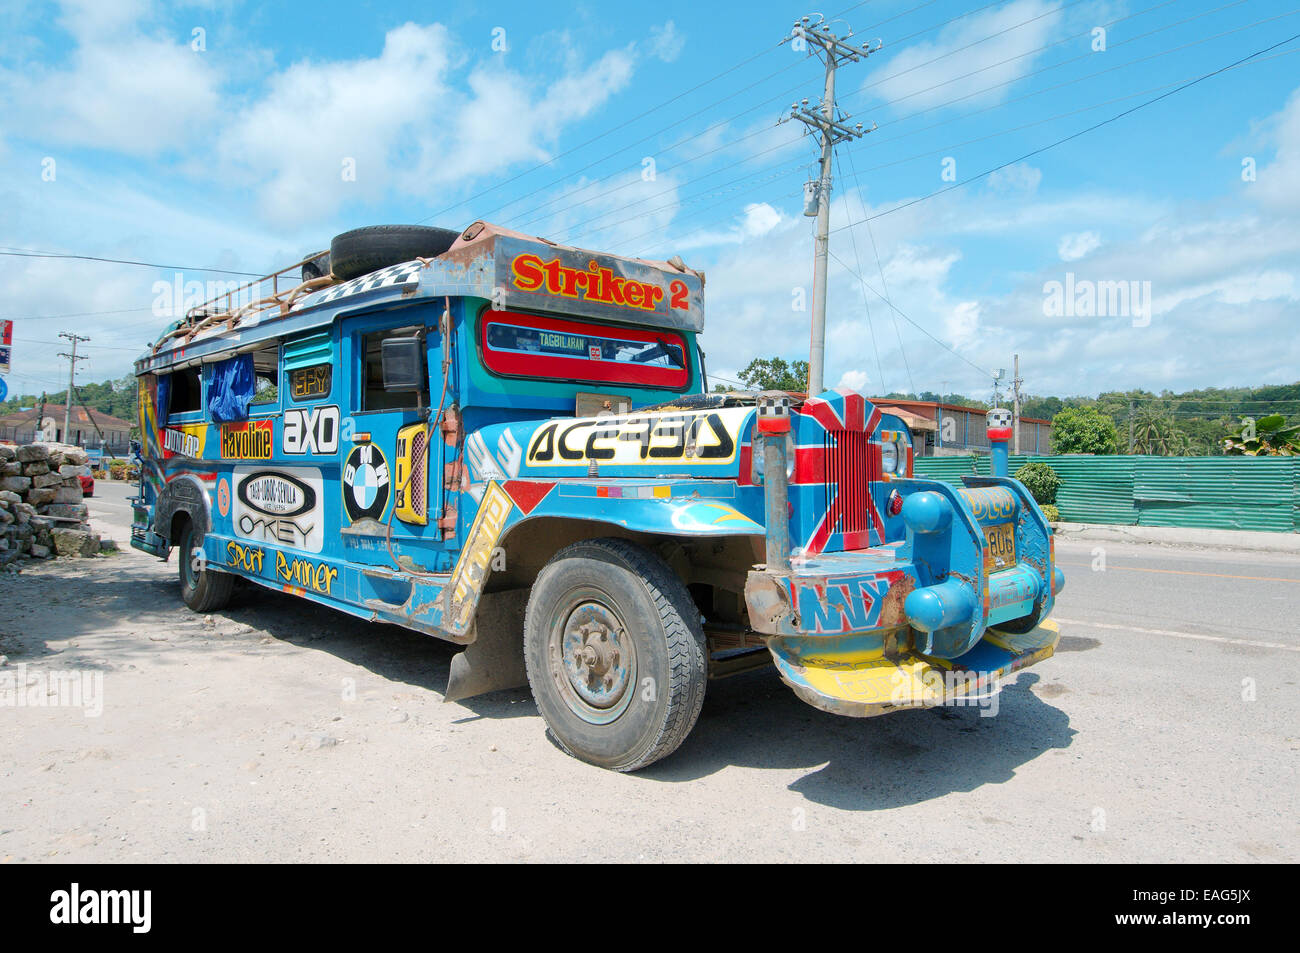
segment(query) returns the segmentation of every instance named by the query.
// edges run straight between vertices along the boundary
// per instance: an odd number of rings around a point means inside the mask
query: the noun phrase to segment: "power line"
[[[1072,110],[1025,124],[957,143],[950,143],[940,147],[899,160],[870,167],[865,171],[872,171],[920,158],[940,152],[945,152],[953,148],[993,138],[1074,115],[1158,91],[1181,84],[1184,80],[1178,80],[1171,83],[1116,98],[1107,100],[1077,109]],[[761,174],[764,170],[760,170],[750,175],[726,182],[721,185],[695,195],[687,197],[681,201],[688,202],[704,195],[717,195],[721,191],[727,191],[730,184]],[[719,200],[700,207],[680,218],[679,222],[692,220],[699,217],[699,215],[728,201],[727,196]],[[1296,55],[1300,50],[1294,50],[1281,53],[1276,53],[1271,56],[1259,58],[1248,63],[1239,63],[1227,68],[1242,68],[1248,65],[1256,65],[1277,58]],[[639,240],[662,234],[664,228],[657,226],[652,229],[638,234],[627,239],[623,246],[626,247]],[[622,219],[596,230],[598,231],[642,217],[646,214],[673,207],[669,204]],[[800,192],[782,193],[778,198],[792,198],[798,196]],[[705,223],[705,228],[709,224],[721,224],[719,220],[714,223]],[[860,224],[860,222],[855,222],[850,225]],[[850,152],[850,162],[853,154]]]
[[[873,139],[872,143],[861,150],[872,149],[943,126],[1015,104],[1037,96],[1185,49],[1190,46],[1220,38],[1238,30],[1233,30],[1162,51],[1049,86],[966,113],[953,119],[939,122],[891,137]],[[919,110],[883,124],[887,127],[892,127],[920,116],[984,94],[1095,55],[1090,53],[1044,67]],[[1111,50],[1170,28],[1182,25],[1197,17],[1211,14],[1247,1],[1237,0],[1220,7],[1112,45]],[[1269,21],[1263,20],[1238,29],[1245,29]],[[941,83],[922,91],[926,92],[947,84]],[[1105,25],[1112,26],[1117,20]]]
[[[87,312],[72,313],[59,315],[31,315],[19,317],[13,317],[12,320],[36,321],[41,320],[60,320],[75,317],[97,316],[151,311],[150,306],[141,308],[123,309]]]
[[[216,268],[179,266],[153,263],[135,260],[128,260],[76,254],[46,252],[28,249],[20,250],[0,250],[0,256],[53,259],[69,259],[122,264],[167,270],[182,271],[207,272],[250,277],[264,277],[259,274]]]
[[[138,352],[143,348],[137,347],[130,347],[107,345],[86,345],[90,348],[95,349],[105,349],[122,350]],[[14,339],[22,343],[48,345],[60,346],[58,341],[48,341],[32,339]]]
[[[962,187],[1015,164],[1059,146],[1112,123],[1242,64],[1300,38],[1300,34],[1296,34],[1283,40],[1176,87],[1171,90],[1067,136],[1047,144],[1006,162],[931,193],[905,202],[862,220],[867,221],[877,219]],[[851,222],[832,230],[837,231],[852,227],[862,222]]]
[[[941,54],[924,62],[890,75],[860,88],[858,92],[939,61],[985,41],[1004,34],[1035,21],[1055,11],[1050,12],[1026,19],[964,46]],[[723,126],[759,109],[768,104],[782,99],[804,88],[804,84],[800,83],[762,101],[755,105],[709,125],[700,133],[683,137],[660,151],[670,151],[712,130]],[[649,140],[674,127],[689,120],[693,116],[688,116],[667,126],[582,167],[543,186],[543,190],[564,182],[572,175],[589,169],[636,145]],[[566,195],[560,195],[528,210],[509,216],[508,221],[515,222],[522,228],[543,218],[539,213],[570,197]],[[760,128],[701,153],[683,160],[670,168],[675,170],[682,166],[718,152],[769,131],[767,127]],[[586,204],[598,198],[635,185],[636,179],[622,185],[600,192],[581,204]],[[740,90],[697,110],[693,115],[698,115],[747,91]],[[627,170],[619,171],[593,180],[592,184],[609,181]],[[492,215],[522,200],[513,200],[486,213],[484,217]],[[790,69],[802,61],[797,61],[764,78],[765,81]],[[1167,5],[1175,0],[1164,0],[1164,2],[1129,16],[1137,16],[1157,7]],[[1084,1],[1073,0],[1060,10]],[[891,105],[887,102],[879,105]]]
[[[884,302],[888,307],[915,327],[937,344],[985,376],[992,377],[991,372],[974,363],[945,342],[935,336],[905,313],[885,297],[870,286],[862,275],[854,270],[831,251],[830,256],[851,275],[857,278],[863,285]]]
[[[861,292],[868,323],[868,327],[878,372],[878,384],[883,391],[886,387],[883,375],[883,367],[880,357],[879,349],[874,330],[874,325],[871,315],[871,310],[866,291],[865,283],[860,283]],[[859,273],[862,271],[860,256],[857,247],[855,233],[850,230],[850,238]],[[859,186],[858,194],[859,204],[862,205],[861,191]]]
[[[894,105],[921,93],[931,91],[940,87],[1005,64],[1024,57],[1035,54],[1080,36],[1086,35],[1091,31],[1085,31],[1070,36],[1030,51],[980,68],[955,79],[936,84],[923,90],[908,94],[897,99],[884,101],[876,104],[877,109]],[[731,139],[703,152],[688,157],[662,171],[676,171],[684,166],[728,149],[756,136],[764,134],[769,131],[767,127],[761,127],[734,139]],[[522,216],[528,216],[518,223],[518,227],[523,228],[545,219],[546,214],[540,214],[545,210],[552,207],[568,198],[572,198],[572,194],[562,194],[544,202],[529,212],[524,212],[512,217],[511,221],[517,221]],[[918,65],[883,78],[860,88],[857,93],[850,93],[849,96],[857,95],[869,88],[916,69],[942,59],[974,44],[969,45],[941,55]],[[578,206],[587,205],[600,199],[634,186],[639,183],[637,179],[633,179],[620,185],[599,191],[579,202]],[[1163,2],[1155,4],[1136,13],[1121,17],[1104,24],[1105,27],[1110,27],[1120,22],[1137,17],[1176,1],[1174,0],[1163,0]],[[561,234],[566,237],[576,228],[593,221],[597,221],[602,217],[616,211],[633,206],[644,200],[639,200],[613,210],[609,210],[583,222],[576,226],[571,226]],[[1082,57],[1077,57],[1044,69],[1033,72],[1001,84],[996,84],[984,91],[998,88],[998,87],[1038,73],[1074,62],[1079,59],[1095,55],[1090,53]],[[779,96],[766,100],[758,106],[752,107],[733,117],[716,122],[705,129],[705,133],[712,129],[725,124],[733,119],[759,108],[765,103],[775,101]],[[742,162],[747,162],[777,150],[786,148],[795,143],[782,143],[740,160]],[[987,40],[1017,27],[1022,26],[1036,18],[1032,18],[1029,20],[1023,21],[998,33],[982,38]],[[619,171],[595,180],[591,184],[609,181],[626,170]],[[1196,16],[1202,16],[1223,9],[1227,6],[1231,6],[1247,1],[1245,0],[1234,0],[1234,2]],[[887,122],[885,126],[890,126],[929,110],[923,110],[898,120]],[[670,150],[688,141],[691,137],[685,137],[666,148]],[[696,181],[726,170],[716,170],[688,181]],[[1134,39],[1140,39],[1170,27],[1162,27]],[[1187,22],[1198,17],[1191,17],[1169,26],[1176,26]],[[970,97],[964,96],[950,102],[957,102]],[[1133,40],[1126,40],[1114,46],[1120,46]],[[662,195],[674,190],[670,189],[656,194]],[[899,136],[885,141],[893,141],[903,137]],[[944,104],[940,104],[929,109],[941,108]],[[871,145],[865,148],[872,148]],[[801,87],[793,87],[797,89]]]

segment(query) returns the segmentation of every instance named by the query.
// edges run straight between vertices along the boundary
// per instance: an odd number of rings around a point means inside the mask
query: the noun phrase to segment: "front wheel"
[[[178,548],[179,573],[182,598],[187,606],[193,611],[207,613],[223,608],[230,600],[234,584],[234,576],[226,573],[215,572],[207,568],[198,535],[192,522],[187,522],[181,533]]]
[[[660,558],[634,543],[619,539],[596,539],[576,543],[560,551],[541,571],[532,590],[525,615],[525,661],[532,694],[551,733],[565,751],[586,762],[619,771],[634,771],[674,752],[694,726],[702,706],[707,678],[705,642],[699,615],[683,583]]]

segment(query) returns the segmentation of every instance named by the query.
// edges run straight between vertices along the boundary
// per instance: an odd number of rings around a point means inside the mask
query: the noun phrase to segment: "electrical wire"
[[[1164,93],[1105,119],[1015,158],[943,188],[900,204],[868,217],[862,221],[874,220],[915,205],[987,177],[996,172],[1050,150],[1115,122],[1207,80],[1300,38],[1300,33],[1287,38],[1182,84]],[[851,227],[862,222],[851,222],[833,229],[832,233]]]

